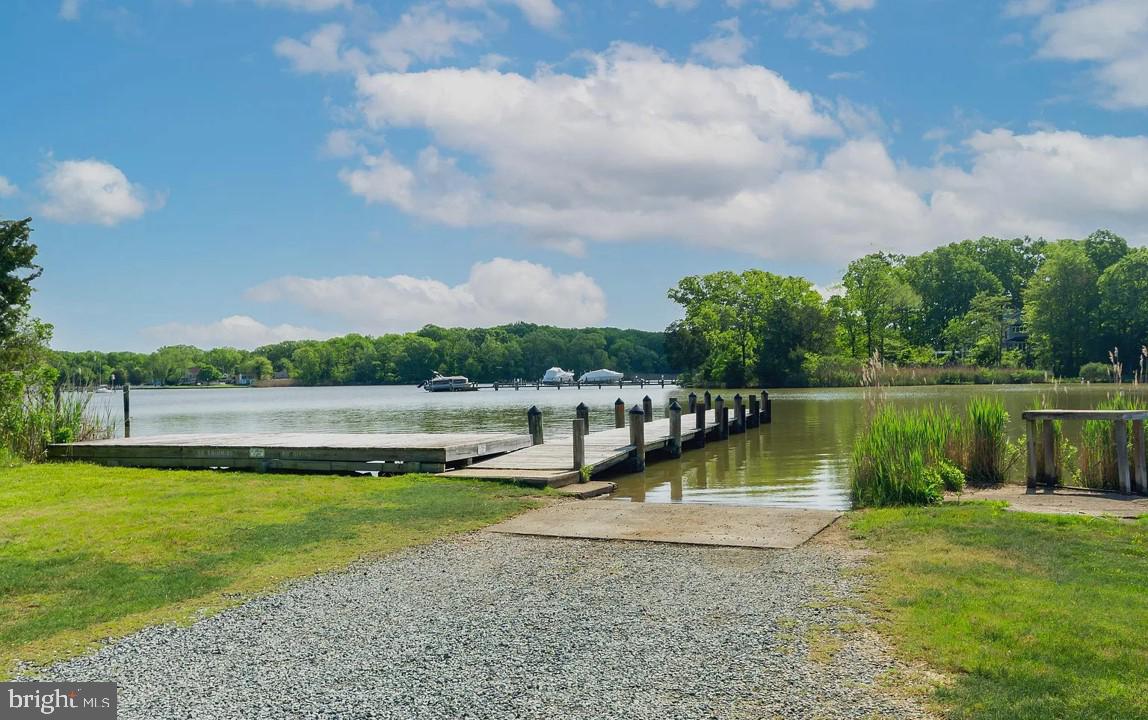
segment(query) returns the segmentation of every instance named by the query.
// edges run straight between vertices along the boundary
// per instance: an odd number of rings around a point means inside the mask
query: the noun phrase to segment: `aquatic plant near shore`
[[[88,391],[70,392],[54,391],[55,370],[44,367],[27,378],[24,373],[8,372],[0,373],[0,447],[24,460],[36,462],[44,459],[48,445],[52,443],[81,441],[106,438],[114,434],[115,424],[109,413],[96,414],[91,407],[92,394]]]
[[[877,506],[937,503],[944,496],[945,478],[938,469],[942,462],[947,461],[946,452],[954,428],[959,428],[959,422],[947,409],[927,408],[920,410],[897,410],[886,407],[878,410],[867,428],[857,439],[854,446],[852,462],[851,493],[855,504],[859,506]]]
[[[1081,436],[1079,480],[1085,487],[1110,490],[1119,490],[1119,467],[1116,454],[1115,435],[1116,422],[1104,420],[1090,420],[1084,422]],[[1144,400],[1122,392],[1116,392],[1098,405],[1097,410],[1139,410],[1148,409],[1148,404]],[[1125,422],[1129,447],[1128,458],[1134,457],[1131,451],[1133,436]]]
[[[1011,469],[1017,462],[1019,455],[1008,442],[1007,427],[1009,416],[1001,401],[985,398],[975,398],[968,403],[966,475],[970,483],[984,485],[994,485],[1006,482]]]

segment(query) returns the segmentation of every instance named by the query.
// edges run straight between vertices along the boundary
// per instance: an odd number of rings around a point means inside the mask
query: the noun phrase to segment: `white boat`
[[[423,382],[421,386],[429,392],[449,392],[472,391],[478,390],[478,385],[469,381],[468,377],[462,376],[444,376],[436,372],[433,377],[429,380]]]
[[[96,393],[110,393],[114,392],[113,389],[103,385],[97,387],[94,391]]]
[[[543,385],[549,385],[554,386],[574,383],[574,372],[566,371],[559,367],[552,367],[546,371],[541,381]]]
[[[604,384],[617,382],[623,379],[623,373],[606,369],[601,369],[590,371],[583,374],[578,381],[579,383],[594,384],[599,383]]]

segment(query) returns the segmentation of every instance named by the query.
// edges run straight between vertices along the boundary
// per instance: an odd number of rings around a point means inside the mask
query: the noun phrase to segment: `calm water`
[[[547,437],[569,435],[575,406],[583,401],[591,408],[591,430],[613,428],[613,404],[619,396],[631,407],[649,393],[657,408],[664,408],[672,395],[684,399],[690,391],[676,388],[530,389],[431,394],[412,387],[332,387],[316,388],[133,390],[131,397],[133,435],[193,432],[293,431],[386,432],[486,430],[526,432],[526,409],[535,404],[543,411]],[[721,442],[710,442],[704,450],[688,450],[680,460],[652,459],[644,475],[616,474],[610,478],[619,483],[618,499],[651,502],[702,502],[848,508],[848,462],[853,439],[863,420],[864,402],[859,388],[779,390],[772,392],[774,423]],[[959,410],[969,398],[988,394],[1002,399],[1010,411],[1013,437],[1023,433],[1020,413],[1042,394],[1055,397],[1055,405],[1067,408],[1090,408],[1112,391],[1110,386],[1068,386],[1054,391],[1050,386],[947,386],[886,389],[887,401],[903,406],[948,405]],[[95,396],[96,404],[122,423],[122,401],[119,393]],[[728,399],[737,391],[721,391]]]

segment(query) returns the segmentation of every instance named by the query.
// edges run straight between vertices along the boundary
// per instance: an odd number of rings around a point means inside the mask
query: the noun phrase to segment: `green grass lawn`
[[[936,699],[954,718],[1047,719],[1056,718],[1148,718],[1148,518],[1131,524],[1114,520],[1008,512],[986,502],[934,507],[872,510],[853,514],[851,528],[874,550],[871,601],[899,652],[949,674],[952,680],[936,691]]]
[[[456,532],[478,528],[538,504],[540,492],[496,483],[445,480],[416,475],[383,478],[265,475],[107,468],[80,464],[45,464],[0,468],[0,676],[11,674],[13,660],[45,661],[80,651],[96,639],[123,634],[155,622],[186,620],[197,610],[218,608],[292,578],[341,567],[360,557],[378,555]]]

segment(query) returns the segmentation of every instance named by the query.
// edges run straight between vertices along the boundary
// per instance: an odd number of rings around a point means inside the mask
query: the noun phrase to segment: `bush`
[[[949,441],[959,426],[959,422],[947,410],[931,408],[920,410],[896,410],[883,407],[874,417],[870,425],[857,439],[853,450],[851,488],[853,500],[858,506],[919,505],[936,503],[942,499],[946,479],[939,467],[944,460]]]
[[[1079,375],[1081,380],[1087,382],[1097,383],[1112,382],[1112,367],[1109,363],[1091,362],[1080,367]]]
[[[802,370],[808,384],[815,387],[855,387],[860,385],[862,362],[854,358],[840,355],[822,355],[810,353],[803,359]]]
[[[936,470],[945,490],[952,492],[959,492],[964,489],[966,481],[965,473],[957,466],[948,460],[942,460],[937,465]]]

